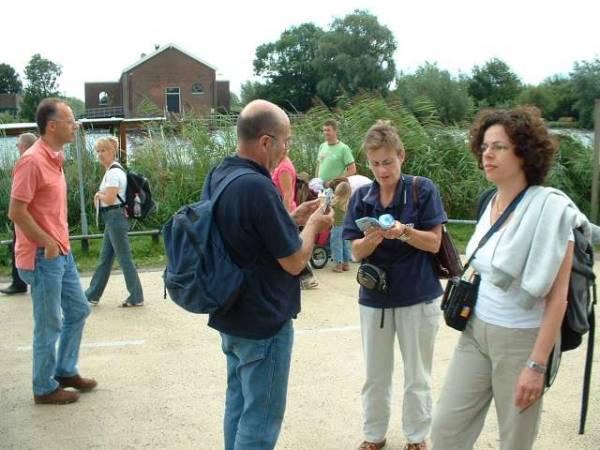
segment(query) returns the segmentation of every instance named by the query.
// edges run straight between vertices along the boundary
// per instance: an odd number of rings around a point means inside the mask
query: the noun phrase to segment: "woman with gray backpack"
[[[458,329],[464,328],[450,363],[432,426],[433,450],[471,450],[482,429],[490,404],[494,399],[498,420],[501,450],[528,450],[532,448],[539,426],[548,360],[559,334],[565,311],[573,254],[574,229],[579,228],[590,237],[590,224],[569,198],[559,190],[541,186],[552,166],[558,145],[550,135],[537,109],[525,107],[507,111],[486,109],[479,114],[470,132],[470,148],[487,178],[497,189],[485,207],[467,247],[469,279],[450,280],[442,306],[447,324]],[[469,291],[475,303],[461,310],[451,308],[457,296]]]

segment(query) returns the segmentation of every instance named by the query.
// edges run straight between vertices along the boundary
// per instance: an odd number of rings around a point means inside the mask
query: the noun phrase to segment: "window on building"
[[[171,87],[165,89],[165,94],[166,102],[165,100],[166,107],[168,112],[175,113],[180,113],[180,87]]]
[[[200,83],[194,83],[192,86],[192,94],[202,94],[204,93],[204,89],[202,84]]]
[[[98,104],[102,106],[105,106],[109,104],[109,96],[107,92],[103,91],[99,93],[98,100]]]

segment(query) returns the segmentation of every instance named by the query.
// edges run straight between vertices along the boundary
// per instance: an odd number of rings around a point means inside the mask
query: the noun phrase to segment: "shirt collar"
[[[369,189],[363,198],[363,202],[371,205],[379,209],[393,208],[398,207],[401,203],[402,199],[401,198],[403,189],[402,188],[405,182],[403,176],[401,176],[396,188],[393,199],[390,205],[385,208],[381,205],[380,198],[380,186],[376,179],[374,179]]]
[[[57,152],[52,149],[43,139],[39,139],[41,152],[43,152],[47,156],[48,160],[58,167],[58,168],[62,169],[65,157],[63,150]]]

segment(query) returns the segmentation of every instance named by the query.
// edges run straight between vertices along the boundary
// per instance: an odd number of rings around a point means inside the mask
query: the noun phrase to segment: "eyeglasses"
[[[68,124],[72,126],[76,125],[79,126],[80,124],[80,122],[76,120],[68,119],[50,119],[49,121],[59,122],[63,122]]]
[[[284,147],[287,151],[291,146],[292,140],[291,136],[290,138],[287,138],[284,142]],[[265,134],[274,140],[278,140],[279,138],[275,136],[270,134]]]
[[[369,166],[372,168],[372,169],[382,167],[388,167],[392,165],[396,161],[392,160],[385,160],[380,162],[368,161]]]
[[[492,152],[496,154],[507,151],[510,147],[506,144],[498,142],[495,142],[490,145],[484,143],[480,145],[479,152],[481,154],[483,154],[486,150],[490,149]]]

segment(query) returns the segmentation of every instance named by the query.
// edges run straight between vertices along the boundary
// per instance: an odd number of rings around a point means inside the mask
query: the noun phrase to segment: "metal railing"
[[[93,108],[87,109],[77,118],[85,118],[90,119],[101,118],[120,117],[124,117],[124,108],[121,106],[116,106],[112,107],[107,107]]]
[[[151,229],[153,230],[132,231],[128,232],[128,237],[143,236],[151,236],[153,241],[158,243],[161,232],[161,230],[157,229]],[[104,235],[101,232],[96,234],[91,234],[73,235],[69,236],[69,241],[83,241],[82,244],[87,242],[89,240],[98,239],[102,239]],[[0,245],[12,245],[12,239],[8,240],[0,240]]]

